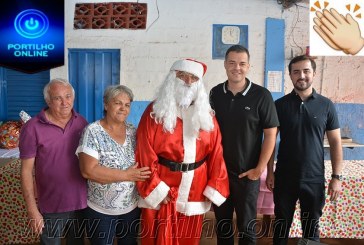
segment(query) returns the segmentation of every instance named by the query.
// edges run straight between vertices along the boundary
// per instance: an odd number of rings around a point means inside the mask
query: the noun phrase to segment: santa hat
[[[170,70],[173,71],[182,71],[190,73],[196,76],[200,79],[201,79],[206,72],[207,68],[206,64],[203,63],[192,59],[185,59],[183,60],[179,60],[175,62],[174,63],[171,68]]]

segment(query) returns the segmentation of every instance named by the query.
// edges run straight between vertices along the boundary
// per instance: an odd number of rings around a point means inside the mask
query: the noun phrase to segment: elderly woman
[[[115,236],[118,240],[118,244],[137,244],[136,239],[138,235],[138,227],[140,214],[140,210],[137,208],[138,196],[134,181],[143,181],[149,177],[151,172],[148,167],[138,168],[134,158],[135,136],[135,128],[130,124],[126,122],[127,116],[129,115],[131,103],[133,100],[133,94],[131,90],[124,85],[109,86],[104,93],[104,118],[88,125],[85,129],[76,152],[79,157],[81,173],[88,181],[88,207],[85,212],[85,217],[87,221],[86,228],[87,235],[91,240],[91,244],[112,244]]]

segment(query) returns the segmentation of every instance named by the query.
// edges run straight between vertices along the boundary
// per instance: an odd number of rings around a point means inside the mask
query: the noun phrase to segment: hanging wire
[[[277,0],[277,3],[282,5],[284,9],[290,8],[291,6],[296,5],[296,3],[301,1],[303,0]]]
[[[303,54],[303,48],[299,45],[297,43],[295,39],[295,37],[294,33],[293,33],[296,28],[297,23],[299,22],[300,16],[300,8],[304,8],[308,9],[308,7],[300,5],[296,3],[294,3],[294,4],[296,8],[296,19],[295,17],[292,21],[292,26],[290,32],[288,36],[288,40],[292,41],[294,45],[292,45],[290,46],[294,48],[298,48],[300,49],[300,53]],[[291,48],[291,56],[293,56],[293,52]]]
[[[146,32],[148,32],[148,31],[159,18],[160,16],[159,8],[158,4],[158,0],[155,0],[156,4],[157,13],[157,17],[151,24],[147,29]]]
[[[291,28],[291,31],[288,37],[289,41],[292,36],[292,40],[295,45],[296,48],[297,46],[300,50],[302,54],[303,50],[302,47],[299,46],[295,40],[295,35],[294,37],[293,32],[295,29],[300,17],[300,12],[298,7],[296,4],[296,9],[297,17],[295,21],[295,22]]]

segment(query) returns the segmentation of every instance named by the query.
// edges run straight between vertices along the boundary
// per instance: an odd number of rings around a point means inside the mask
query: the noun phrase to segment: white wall
[[[51,70],[51,77],[68,77],[68,71],[67,48],[116,48],[121,50],[121,83],[130,87],[134,92],[137,100],[151,100],[157,87],[163,80],[173,62],[178,59],[185,58],[194,58],[204,62],[209,66],[205,78],[206,84],[208,89],[226,79],[225,71],[223,67],[223,60],[212,60],[212,24],[245,24],[249,26],[249,48],[251,55],[251,70],[248,77],[255,83],[262,85],[264,81],[265,45],[265,21],[267,17],[285,19],[286,27],[286,64],[292,56],[303,54],[309,43],[309,13],[307,0],[285,10],[274,0],[256,0],[252,1],[242,0],[150,0],[138,1],[148,4],[147,30],[73,30],[73,23],[75,3],[100,2],[106,2],[98,0],[88,1],[66,0],[65,4],[66,34],[65,66]],[[292,88],[290,80],[286,72],[285,90],[289,92]],[[333,63],[335,71],[337,57],[330,57],[325,60],[325,64]],[[358,56],[355,62],[359,62],[359,66],[364,63],[364,59]],[[325,89],[321,89],[321,83],[318,81],[319,91],[331,93]],[[318,78],[322,77],[321,72],[323,68],[319,67]],[[331,80],[337,78],[326,77],[330,72],[326,72],[325,78]],[[318,58],[318,63],[323,64],[322,58]],[[157,9],[158,4],[159,16]],[[358,72],[362,71],[361,67]]]

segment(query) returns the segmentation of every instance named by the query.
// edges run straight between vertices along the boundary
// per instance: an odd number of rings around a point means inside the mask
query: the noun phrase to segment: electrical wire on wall
[[[296,29],[298,21],[299,23],[300,17],[300,8],[307,8],[308,10],[308,7],[303,6],[296,4],[295,5],[295,15],[292,21],[292,26],[290,30],[289,34],[287,38],[289,40],[291,49],[291,58],[292,58],[297,55],[297,52],[294,52],[294,49],[299,49],[299,54],[304,54],[305,52],[303,48],[301,47],[306,46],[308,45],[299,45],[296,40],[295,37],[294,32]]]
[[[299,46],[295,40],[294,31],[296,27],[299,20],[300,15],[300,11],[297,5],[296,7],[296,14],[294,14],[298,17],[296,17],[293,24],[292,25],[290,33],[288,37],[289,42],[290,41],[292,40],[294,45],[293,47],[295,48],[299,48],[302,54],[303,50],[302,47]],[[292,49],[292,44],[291,47],[291,57],[292,59],[294,55],[295,56]]]
[[[160,15],[158,3],[158,0],[155,0],[156,4],[157,13],[157,17],[146,30],[147,33],[148,31],[151,27],[151,25],[152,27],[154,23],[159,19]]]

